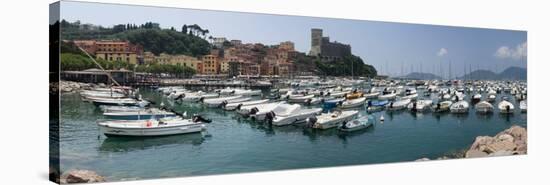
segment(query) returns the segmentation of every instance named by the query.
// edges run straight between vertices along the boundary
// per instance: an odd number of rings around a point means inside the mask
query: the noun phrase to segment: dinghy
[[[353,119],[358,115],[358,111],[356,110],[348,110],[344,111],[337,111],[330,113],[324,113],[315,117],[311,117],[307,120],[309,125],[312,125],[313,128],[322,129],[327,129],[337,127],[341,125],[342,123],[347,122]]]
[[[435,113],[440,113],[445,112],[450,110],[450,106],[452,105],[452,101],[442,101],[444,102],[439,102],[433,105],[432,106],[432,111]]]
[[[239,107],[245,106],[261,104],[266,103],[270,100],[268,99],[264,99],[260,100],[246,101],[241,102],[229,103],[221,107],[225,110],[229,110],[229,111],[233,110],[237,110],[241,108]]]
[[[469,109],[469,105],[467,101],[461,100],[460,101],[453,103],[450,107],[451,114],[452,113],[467,113]]]
[[[362,97],[362,98],[353,99],[349,99],[341,103],[340,108],[345,109],[349,108],[353,108],[360,107],[365,105],[366,97]]]
[[[192,133],[199,132],[205,130],[205,126],[202,121],[196,121],[201,119],[196,118],[190,119],[184,119],[180,117],[170,117],[172,118],[167,118],[155,120],[116,120],[98,121],[97,124],[99,128],[100,132],[107,136],[162,136],[171,135]]]
[[[492,113],[494,108],[492,104],[486,101],[482,101],[478,103],[475,106],[476,112],[481,114]]]
[[[347,132],[351,132],[367,128],[374,125],[375,120],[373,116],[371,115],[366,115],[352,120],[348,122],[344,122],[340,128],[339,129],[340,131]]]
[[[506,100],[502,100],[498,105],[498,110],[499,108],[500,113],[505,114],[513,114],[514,112],[514,105],[510,102]]]

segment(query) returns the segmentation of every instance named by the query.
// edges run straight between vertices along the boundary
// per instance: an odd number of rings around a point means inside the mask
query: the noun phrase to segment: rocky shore
[[[480,157],[503,156],[518,155],[527,154],[527,132],[526,128],[519,126],[514,125],[492,137],[490,136],[478,136],[473,143],[470,148],[469,148],[463,152],[459,152],[451,157],[445,156],[437,158],[436,160],[458,158],[475,158]],[[429,161],[429,158],[422,158],[415,161]]]
[[[69,81],[60,81],[59,84],[59,88],[61,93],[66,93],[73,92],[77,91],[81,89],[88,89],[92,87],[104,87],[107,85],[101,83],[96,85],[96,84],[89,83],[85,83]]]
[[[82,170],[74,169],[76,170],[71,170],[65,173],[60,177],[59,181],[61,184],[74,183],[87,183],[102,182],[106,182],[105,178],[97,174],[96,172],[88,170]]]

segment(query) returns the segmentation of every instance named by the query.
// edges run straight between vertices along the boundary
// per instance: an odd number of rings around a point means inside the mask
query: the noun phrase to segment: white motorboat
[[[219,97],[219,94],[217,93],[208,93],[200,91],[193,93],[184,93],[184,95],[179,97],[179,101],[180,100],[184,102],[196,102],[207,99],[215,98]]]
[[[346,100],[341,103],[340,108],[346,109],[347,108],[353,108],[360,107],[364,106],[367,98],[366,97],[362,97],[360,98],[354,99],[350,99]]]
[[[300,109],[302,107],[298,104],[295,104],[281,103],[271,109],[266,109],[260,110],[259,108],[257,112],[251,112],[250,116],[252,120],[257,121],[264,121],[266,117],[267,114],[284,115],[286,115],[293,111]]]
[[[429,110],[430,110],[431,106],[433,102],[432,100],[417,100],[408,104],[407,108],[411,111],[414,112],[423,112]]]
[[[206,106],[211,107],[218,107],[224,102],[231,101],[229,100],[239,99],[243,97],[241,96],[226,96],[228,97],[214,98],[203,100],[202,101]],[[234,102],[229,102],[232,103]]]
[[[327,129],[336,127],[340,126],[343,122],[347,122],[353,119],[358,115],[359,111],[355,110],[347,110],[343,111],[337,111],[330,113],[324,113],[315,117],[309,117],[307,121],[310,126],[311,124],[313,128],[322,129]]]
[[[476,104],[475,105],[476,112],[479,113],[483,114],[488,113],[492,113],[494,108],[494,106],[490,103],[486,101],[482,101]]]
[[[149,108],[149,109],[129,111],[104,112],[103,115],[108,118],[110,119],[131,120],[142,120],[146,119],[159,118],[176,116],[176,114],[172,112],[167,111],[156,108]]]
[[[312,109],[301,108],[300,105],[294,106],[296,105],[291,105],[294,107],[278,111],[279,107],[275,109],[271,112],[266,115],[266,117],[267,121],[271,122],[271,124],[278,126],[288,125],[296,123],[304,122],[308,117],[314,116],[320,113],[323,110],[320,108],[310,108]]]
[[[138,100],[130,98],[95,98],[90,100],[97,105],[116,105],[135,106],[139,106],[143,107],[149,104],[149,102],[144,100]]]
[[[312,94],[308,95],[292,95],[288,96],[288,102],[291,103],[306,103],[311,101],[314,97],[314,95]]]
[[[473,105],[474,103],[474,105],[481,101],[482,97],[482,95],[480,94],[477,94],[473,95],[471,101]]]
[[[369,92],[371,93],[367,93],[362,96],[366,97],[368,99],[372,99],[377,98],[380,94],[380,92]]]
[[[112,92],[106,91],[98,91],[86,90],[82,90],[80,93],[81,96],[85,98],[93,97],[106,98],[122,98],[127,97],[127,95],[116,91],[110,91]]]
[[[389,104],[386,104],[386,109],[390,111],[402,110],[403,109],[407,108],[407,106],[412,100],[408,98],[404,99],[402,97],[402,99],[390,102]]]
[[[520,100],[519,106],[520,110],[522,111],[520,112],[527,112],[527,100],[522,100],[521,102]]]
[[[247,101],[239,102],[229,103],[221,107],[225,110],[237,110],[241,108],[239,107],[245,106],[261,104],[266,103],[270,100],[268,99],[263,99],[261,100],[257,100]]]
[[[445,112],[450,110],[450,106],[452,105],[452,101],[447,101],[449,100],[445,101],[439,102],[433,105],[432,106],[432,111],[435,113],[440,113]]]
[[[451,103],[450,109],[451,113],[467,113],[469,109],[469,103],[467,101],[461,100],[456,102],[452,104]]]
[[[283,102],[270,102],[272,103],[257,104],[245,106],[240,107],[240,109],[237,109],[237,112],[243,116],[247,117],[251,115],[261,111],[263,112],[267,112],[271,111],[275,108],[280,104],[285,103]]]
[[[248,97],[243,97],[239,95],[240,96],[234,96],[218,98],[207,99],[202,102],[208,107],[213,108],[218,107],[222,108],[229,103],[236,103],[241,102],[248,101],[252,98]]]
[[[100,109],[104,112],[115,112],[132,111],[136,111],[145,110],[145,108],[144,107],[132,106],[120,106],[104,105],[100,105]]]
[[[500,113],[507,114],[513,114],[514,112],[514,105],[510,102],[506,100],[502,100],[498,105],[498,110],[499,108]]]
[[[391,100],[395,99],[397,95],[396,91],[392,91],[390,92],[384,92],[378,96],[378,99],[381,100]]]
[[[371,115],[367,115],[369,116],[363,116],[356,119],[354,119],[348,122],[344,122],[340,128],[338,129],[341,131],[347,132],[351,132],[367,128],[374,125],[375,120],[373,116]]]
[[[180,117],[172,117],[170,118],[161,119],[155,120],[116,120],[98,121],[97,124],[99,128],[100,132],[107,136],[160,136],[182,134],[200,132],[205,130],[205,126],[202,121],[197,121],[197,119],[183,119]]]
[[[487,101],[490,102],[494,102],[496,99],[496,94],[489,94],[487,97]]]
[[[251,96],[258,96],[262,95],[262,91],[260,90],[241,89],[235,89],[233,95]]]

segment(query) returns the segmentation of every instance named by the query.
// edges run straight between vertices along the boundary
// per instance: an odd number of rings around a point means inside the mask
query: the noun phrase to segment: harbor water
[[[198,103],[186,103],[180,104],[171,102],[154,90],[143,89],[141,93],[145,99],[163,102],[178,112],[185,112],[189,115],[198,114],[213,120],[206,125],[207,130],[203,133],[149,138],[129,138],[119,137],[109,138],[100,134],[95,121],[104,118],[100,109],[91,103],[81,101],[79,93],[70,93],[61,95],[60,126],[60,159],[62,172],[72,169],[84,169],[96,171],[111,181],[233,173],[304,168],[414,161],[426,157],[432,159],[456,153],[468,148],[477,136],[487,135],[492,136],[514,125],[527,126],[527,113],[521,113],[517,107],[514,115],[501,115],[497,110],[489,115],[477,115],[472,104],[468,114],[459,115],[447,113],[442,114],[401,112],[377,112],[372,114],[377,120],[374,126],[367,129],[349,133],[341,133],[335,129],[323,130],[305,129],[302,124],[279,127],[250,121],[233,112],[219,109],[208,108]],[[385,119],[384,123],[379,121],[381,114]],[[518,108],[519,103],[512,98],[512,101]],[[368,114],[363,107],[360,114]],[[500,94],[495,105],[500,99]]]

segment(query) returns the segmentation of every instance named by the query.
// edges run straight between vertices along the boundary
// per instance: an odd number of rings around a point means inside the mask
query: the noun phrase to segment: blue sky
[[[149,21],[160,23],[161,27],[168,28],[172,26],[179,30],[183,24],[197,24],[204,28],[209,29],[212,36],[221,36],[231,39],[239,39],[246,43],[278,44],[283,41],[291,41],[295,43],[296,49],[302,52],[309,52],[310,46],[310,28],[322,28],[324,36],[329,36],[331,40],[352,45],[352,53],[359,56],[367,63],[375,66],[380,74],[397,76],[411,72],[430,72],[441,76],[448,77],[450,63],[452,76],[463,75],[465,70],[485,69],[499,72],[510,66],[526,67],[527,43],[527,32],[521,31],[454,27],[355,20],[273,15],[184,9],[76,2],[64,1],[61,6],[61,17],[66,20],[108,26],[130,23],[140,24]]]

